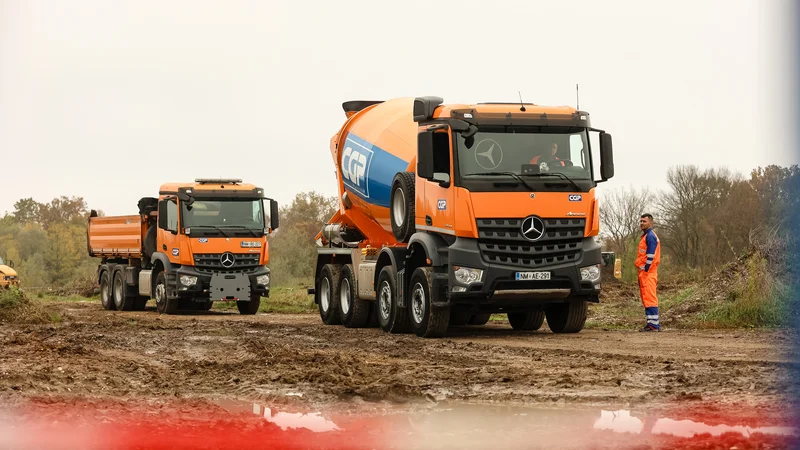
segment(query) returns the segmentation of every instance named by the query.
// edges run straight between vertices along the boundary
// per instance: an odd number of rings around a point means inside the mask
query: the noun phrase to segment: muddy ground
[[[63,302],[48,306],[60,314],[59,323],[32,325],[0,323],[0,402],[7,407],[76,401],[162,402],[176,399],[208,405],[211,399],[237,399],[269,405],[338,409],[360,406],[363,410],[384,405],[428,405],[451,401],[550,407],[595,406],[614,409],[663,410],[702,408],[705,416],[738,410],[740,421],[753,420],[761,424],[786,422],[788,408],[798,393],[798,381],[791,378],[788,369],[798,358],[790,331],[703,331],[669,330],[659,333],[594,329],[571,335],[554,335],[545,326],[538,332],[516,333],[505,323],[454,329],[444,339],[426,340],[410,335],[388,335],[377,329],[346,329],[340,326],[324,326],[316,315],[262,314],[244,317],[235,312],[194,313],[170,316],[160,315],[151,308],[143,312],[104,312],[98,302]]]

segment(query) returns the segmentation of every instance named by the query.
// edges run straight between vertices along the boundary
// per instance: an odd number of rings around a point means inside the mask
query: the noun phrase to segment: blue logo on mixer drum
[[[348,137],[342,156],[342,175],[344,183],[346,186],[369,199],[368,178],[368,171],[373,155],[373,151],[349,138]]]

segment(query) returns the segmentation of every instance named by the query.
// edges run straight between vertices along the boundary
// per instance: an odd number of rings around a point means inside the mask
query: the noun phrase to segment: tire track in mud
[[[104,311],[97,305],[77,307],[67,305],[63,324],[43,326],[0,324],[0,341],[4,350],[0,358],[0,399],[59,393],[75,395],[116,395],[122,397],[226,397],[278,402],[299,398],[302,402],[320,403],[361,400],[399,402],[457,399],[485,402],[524,403],[571,403],[656,404],[671,401],[715,400],[730,403],[779,405],[798,395],[797,382],[788,378],[788,340],[785,333],[730,333],[670,330],[655,337],[632,333],[588,330],[576,335],[556,335],[546,332],[519,334],[494,326],[454,330],[447,339],[425,340],[409,335],[387,335],[375,329],[352,329],[322,325],[317,316],[210,314],[160,316],[153,311],[123,313]]]

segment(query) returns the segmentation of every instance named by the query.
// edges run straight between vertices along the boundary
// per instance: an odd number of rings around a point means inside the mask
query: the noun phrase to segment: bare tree
[[[612,247],[614,251],[624,255],[629,251],[632,244],[632,238],[637,235],[639,228],[638,218],[651,207],[655,195],[646,187],[639,190],[631,186],[628,190],[624,188],[613,190],[601,197],[600,217],[602,232],[606,237],[605,241]]]

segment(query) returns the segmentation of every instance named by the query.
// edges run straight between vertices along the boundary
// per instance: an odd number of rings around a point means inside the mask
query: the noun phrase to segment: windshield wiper
[[[581,191],[581,188],[571,179],[564,174],[559,172],[542,172],[538,173],[533,173],[523,174],[523,176],[533,177],[556,176],[562,178],[567,181],[571,183],[576,189],[576,190]]]
[[[248,227],[240,225],[225,225],[226,227],[233,228],[241,228],[246,230],[249,231],[252,236],[257,237],[258,237],[258,235],[255,230],[252,229]]]
[[[196,225],[189,228],[212,228],[216,230],[223,235],[227,237],[229,237],[229,235],[223,231],[223,230],[218,227],[214,225]]]
[[[500,175],[511,176],[519,181],[526,186],[532,193],[535,189],[531,186],[523,179],[517,174],[513,172],[483,172],[479,173],[470,173],[463,176],[495,176]]]

